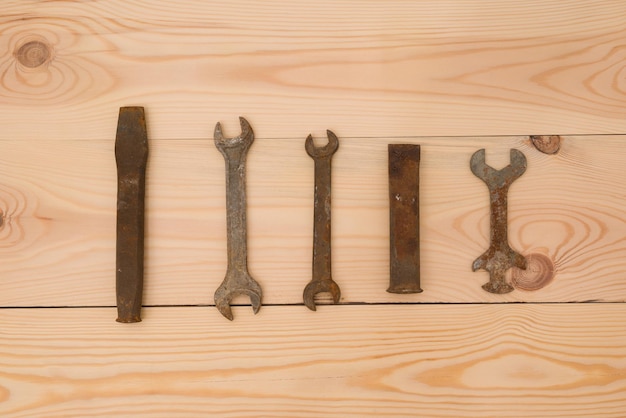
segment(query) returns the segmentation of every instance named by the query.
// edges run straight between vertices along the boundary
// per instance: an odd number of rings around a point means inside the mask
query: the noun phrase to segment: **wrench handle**
[[[505,185],[494,188],[489,187],[490,203],[490,238],[491,246],[497,246],[497,250],[508,251],[508,202],[507,198],[509,186]]]
[[[245,182],[246,170],[246,158],[247,148],[243,149],[228,149],[224,155],[226,164],[226,198],[227,220],[227,238],[228,270],[234,269],[247,271],[247,241],[246,196]]]
[[[315,159],[314,220],[313,247],[313,279],[322,280],[332,280],[331,273],[331,163],[332,155]]]

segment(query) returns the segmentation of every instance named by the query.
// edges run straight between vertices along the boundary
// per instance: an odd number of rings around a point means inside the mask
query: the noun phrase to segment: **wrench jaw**
[[[486,164],[485,157],[485,149],[480,149],[471,156],[470,167],[473,174],[491,187],[498,187],[509,186],[525,172],[527,167],[527,160],[524,154],[520,151],[516,149],[510,149],[510,164],[500,170],[497,170]]]
[[[316,311],[316,306],[314,298],[316,294],[326,292],[331,293],[334,305],[339,302],[341,295],[340,289],[337,283],[330,278],[322,280],[314,280],[308,283],[304,290],[303,295],[304,304],[312,311]]]
[[[327,134],[328,142],[325,146],[321,147],[315,147],[312,136],[309,134],[305,141],[305,148],[309,156],[315,159],[318,158],[326,158],[334,154],[337,150],[339,146],[339,142],[337,136],[331,131],[327,129]]]
[[[222,130],[221,123],[217,122],[214,132],[214,139],[215,145],[221,153],[222,153],[225,157],[228,149],[236,148],[240,149],[242,154],[244,154],[254,141],[254,133],[248,121],[244,117],[239,117],[241,129],[240,135],[232,138],[224,138]]]
[[[510,149],[510,162],[509,167],[511,167],[516,171],[511,175],[516,179],[522,175],[526,171],[527,163],[527,159],[524,154],[520,151],[516,149]]]
[[[487,183],[491,177],[492,179],[496,170],[486,164],[485,157],[485,149],[480,149],[475,152],[472,156],[470,162],[470,167],[473,174],[477,177]]]
[[[215,293],[214,298],[216,307],[223,316],[232,321],[234,319],[231,308],[230,303],[235,296],[242,295],[247,295],[250,299],[254,314],[258,313],[262,304],[262,290],[259,284],[246,272],[241,272],[236,275],[229,272],[228,271],[226,277]]]
[[[493,278],[490,273],[490,281],[486,283],[481,286],[484,290],[490,293],[497,294],[506,294],[511,292],[515,289],[511,285],[502,280],[502,281]]]
[[[482,285],[483,289],[491,293],[498,294],[505,294],[514,290],[513,286],[507,283],[505,279],[505,274],[508,269],[512,267],[517,267],[523,270],[527,269],[527,262],[524,256],[516,252],[510,248],[505,251],[487,251],[474,261],[471,270],[476,271],[481,269],[489,272],[489,282]]]

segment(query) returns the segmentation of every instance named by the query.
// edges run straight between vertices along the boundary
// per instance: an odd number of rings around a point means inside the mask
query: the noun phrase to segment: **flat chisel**
[[[142,301],[144,262],[144,212],[145,180],[148,152],[147,134],[145,117],[143,107],[120,107],[115,146],[115,154],[118,176],[117,215],[116,270],[116,289],[118,316],[117,321],[124,323],[140,322]]]

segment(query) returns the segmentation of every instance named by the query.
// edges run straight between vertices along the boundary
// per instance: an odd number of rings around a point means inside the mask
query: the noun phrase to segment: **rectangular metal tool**
[[[147,132],[144,111],[143,107],[120,107],[115,147],[115,153],[118,175],[117,216],[116,271],[116,291],[118,315],[117,321],[122,323],[141,322],[140,316],[142,301],[144,262],[144,213],[145,177],[148,153]]]
[[[390,211],[390,283],[387,293],[421,293],[420,280],[420,251],[419,228],[419,183],[420,145],[408,144],[388,144],[389,191]]]

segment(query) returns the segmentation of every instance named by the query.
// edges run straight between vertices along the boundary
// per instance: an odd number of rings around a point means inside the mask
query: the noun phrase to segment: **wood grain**
[[[189,0],[182,5],[168,0],[33,1],[5,0],[0,21],[0,107],[1,139],[107,139],[121,105],[143,105],[150,109],[152,138],[164,139],[200,139],[210,132],[206,120],[223,120],[245,114],[263,137],[294,138],[311,129],[321,133],[329,126],[350,136],[583,134],[626,133],[624,58],[626,4],[621,0],[560,0],[505,2],[492,0],[420,2],[401,0],[379,2],[286,0],[270,2]],[[48,47],[26,58],[21,47],[34,42]]]
[[[626,256],[626,188],[623,171],[626,138],[622,136],[565,136],[560,153],[548,156],[534,149],[527,137],[404,138],[401,142],[422,143],[421,183],[422,295],[394,295],[386,293],[389,277],[389,224],[387,170],[387,142],[400,142],[392,138],[345,138],[337,131],[342,145],[333,160],[333,276],[342,288],[342,303],[391,302],[624,301],[626,297],[623,261]],[[111,141],[9,141],[0,156],[0,208],[2,212],[0,280],[0,306],[110,306],[114,304],[116,174]],[[210,139],[200,140],[152,141],[148,167],[145,305],[213,304],[213,293],[224,277],[226,261],[224,161]],[[252,275],[263,285],[266,304],[302,304],[302,290],[311,278],[313,203],[313,163],[304,150],[304,135],[299,139],[257,138],[249,154],[248,171],[249,264]],[[509,163],[509,148],[519,148],[528,158],[528,171],[512,185],[509,198],[509,238],[511,246],[525,255],[542,254],[556,273],[551,281],[537,291],[518,290],[506,295],[491,295],[480,289],[488,277],[486,271],[471,272],[472,262],[488,248],[489,214],[487,187],[469,171],[469,160],[474,150],[487,148],[487,162],[497,168]],[[224,123],[225,135],[236,135],[236,121]],[[532,274],[537,274],[537,264],[531,265]],[[249,303],[244,297],[235,303]]]
[[[623,417],[626,413],[626,363],[623,324],[626,308],[623,304],[551,305],[385,306],[334,307],[313,313],[299,307],[266,307],[255,317],[248,308],[235,308],[236,323],[230,323],[216,312],[201,308],[145,308],[143,323],[130,325],[113,322],[114,308],[64,309],[5,309],[0,316],[0,415],[9,418],[40,417],[107,417],[114,416],[191,417],[203,416],[236,417],[462,417]]]
[[[162,417],[537,417],[626,417],[625,303],[543,303],[626,300],[626,185],[624,175],[626,119],[625,28],[626,3],[622,0],[426,1],[277,0],[273,1],[159,0],[3,0],[0,21],[0,416],[9,418]],[[142,324],[116,324],[114,280],[116,181],[113,147],[119,106],[145,106],[151,147],[147,187],[146,283]],[[215,122],[222,121],[227,136],[236,134],[240,114],[250,120],[258,138],[250,153],[248,172],[250,272],[264,287],[265,305],[256,317],[249,306],[235,306],[232,324],[209,305],[225,271],[224,162],[210,140]],[[421,143],[422,295],[388,294],[387,143]],[[471,153],[485,147],[489,165],[506,166],[510,147],[520,149],[528,157],[528,171],[510,188],[510,244],[532,260],[529,275],[512,275],[519,288],[507,296],[489,295],[480,288],[488,274],[470,271],[472,261],[488,247],[488,190],[468,169]],[[303,150],[303,139],[311,132],[319,142],[328,128],[342,140],[333,168],[333,275],[342,288],[342,306],[322,306],[314,314],[301,305],[302,291],[311,274],[313,163]],[[559,154],[545,155],[534,148],[527,135],[558,135],[564,138]],[[538,277],[552,269],[554,278]]]

